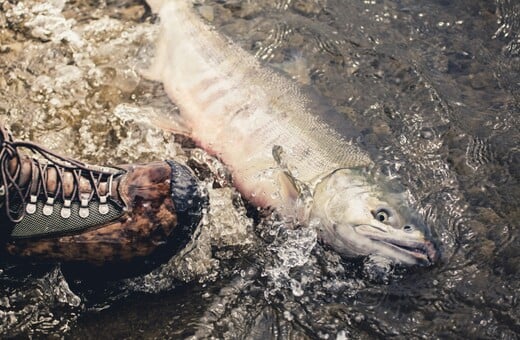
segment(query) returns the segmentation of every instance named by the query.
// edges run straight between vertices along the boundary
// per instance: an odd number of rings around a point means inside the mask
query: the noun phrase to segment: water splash
[[[272,261],[267,264],[264,269],[262,275],[267,277],[270,282],[271,288],[265,291],[264,295],[267,299],[271,296],[276,294],[280,290],[289,287],[294,296],[303,296],[306,282],[310,279],[304,276],[300,278],[293,277],[292,270],[309,264],[311,257],[311,252],[317,242],[317,232],[315,226],[303,227],[295,229],[291,226],[286,225],[283,221],[273,227],[276,230],[273,242],[268,245],[267,249],[267,253],[272,255]]]

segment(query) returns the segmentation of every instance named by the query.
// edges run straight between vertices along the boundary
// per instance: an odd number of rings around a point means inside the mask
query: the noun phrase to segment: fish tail
[[[149,6],[154,14],[157,14],[162,6],[166,1],[167,0],[147,0],[146,2]]]
[[[177,44],[175,30],[172,31],[172,26],[179,24],[180,18],[185,16],[183,15],[192,11],[193,4],[192,0],[146,0],[153,13],[158,13],[161,21],[161,26],[154,57],[151,66],[147,69],[140,72],[146,78],[153,81],[164,81],[164,70],[168,67],[171,62],[168,49],[170,49]]]
[[[166,3],[175,3],[178,5],[192,6],[194,1],[190,0],[146,0],[147,4],[149,5],[151,9],[154,14],[157,14]]]

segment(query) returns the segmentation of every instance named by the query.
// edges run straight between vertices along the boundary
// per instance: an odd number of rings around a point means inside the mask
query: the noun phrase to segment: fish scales
[[[282,146],[284,159],[299,181],[310,183],[338,168],[369,165],[371,161],[367,154],[319,119],[319,112],[313,112],[309,107],[309,98],[295,83],[277,72],[265,67],[254,57],[204,23],[188,1],[170,1],[162,6],[160,14],[162,27],[155,60],[151,70],[152,77],[163,82],[167,93],[178,106],[182,115],[192,132],[192,138],[204,148],[219,156],[230,168],[237,187],[247,198],[262,206],[281,207],[288,203],[280,199],[277,172],[280,168],[273,158],[272,152],[275,145]]]

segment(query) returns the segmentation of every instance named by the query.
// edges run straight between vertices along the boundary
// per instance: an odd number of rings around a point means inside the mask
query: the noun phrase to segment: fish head
[[[311,217],[318,225],[320,239],[341,254],[348,257],[374,255],[382,256],[397,264],[416,265],[431,265],[438,259],[439,255],[437,248],[433,242],[430,229],[418,218],[418,214],[414,212],[404,194],[391,192],[384,181],[376,181],[362,171],[355,169],[340,169],[327,176],[317,184],[314,192]]]

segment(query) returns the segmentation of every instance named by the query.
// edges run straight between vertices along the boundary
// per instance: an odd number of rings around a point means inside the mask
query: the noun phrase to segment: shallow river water
[[[78,338],[301,338],[456,338],[517,339],[520,334],[520,207],[520,5],[514,0],[485,1],[481,0],[257,0],[199,1],[198,11],[219,30],[266,63],[283,70],[300,83],[314,88],[363,134],[365,141],[381,150],[380,169],[401,179],[436,235],[443,252],[441,262],[430,268],[393,268],[369,259],[343,259],[317,241],[313,229],[292,229],[272,217],[260,218],[231,186],[224,166],[183,140],[151,126],[145,117],[176,113],[176,106],[167,99],[161,86],[140,76],[150,61],[157,32],[156,20],[140,1],[120,0],[92,1],[85,0],[17,1],[0,0],[0,122],[7,124],[17,138],[38,142],[58,152],[93,163],[115,164],[173,158],[207,169],[200,174],[209,192],[210,208],[199,234],[186,252],[143,276],[109,281],[102,270],[80,274],[71,266],[14,264],[0,260],[0,332],[4,337],[51,336]]]

